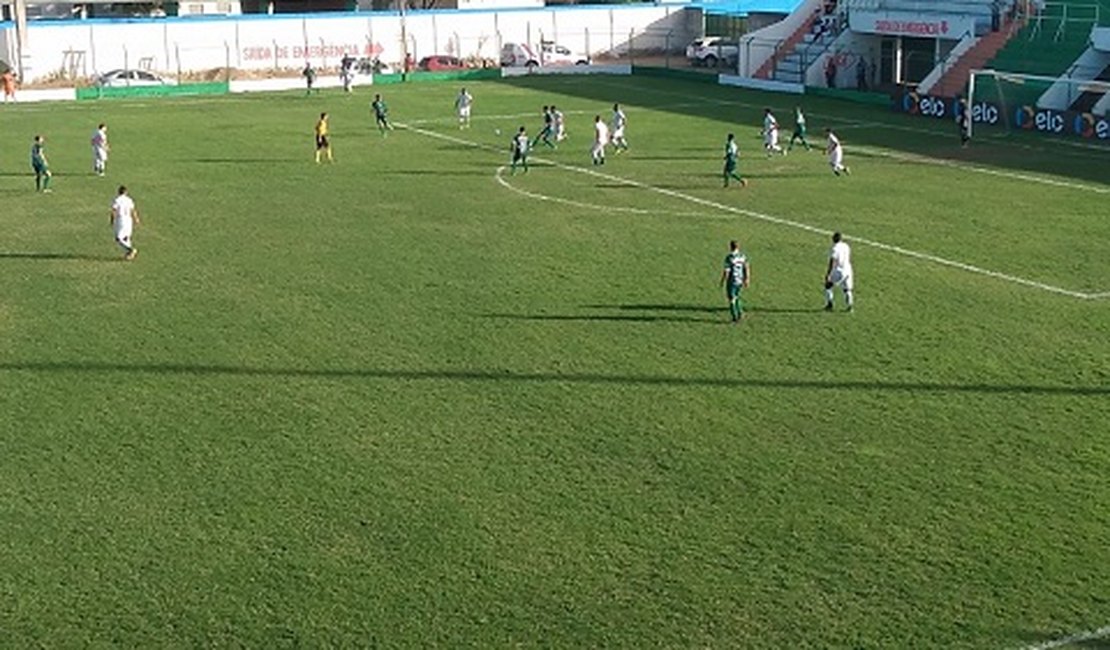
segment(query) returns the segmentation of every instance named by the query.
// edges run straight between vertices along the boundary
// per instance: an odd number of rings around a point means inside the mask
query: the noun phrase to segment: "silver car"
[[[175,85],[174,80],[165,79],[156,74],[149,71],[136,69],[114,69],[98,76],[95,84],[102,87],[152,86],[167,85]]]

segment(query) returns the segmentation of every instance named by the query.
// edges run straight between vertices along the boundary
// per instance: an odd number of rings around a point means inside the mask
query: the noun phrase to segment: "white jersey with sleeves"
[[[595,145],[603,145],[609,142],[609,130],[606,124],[602,121],[599,120],[595,122]]]
[[[115,217],[113,221],[113,227],[117,238],[129,237],[133,228],[133,217],[135,209],[135,205],[131,197],[125,194],[121,194],[116,197],[112,204],[112,210]]]
[[[847,277],[852,275],[851,252],[850,246],[845,241],[841,241],[834,244],[831,249],[829,256],[832,261],[832,271],[833,275],[838,275],[842,277]]]

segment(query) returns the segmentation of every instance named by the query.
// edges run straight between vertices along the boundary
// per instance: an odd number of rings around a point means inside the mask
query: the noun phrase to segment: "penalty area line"
[[[862,152],[899,161],[947,167],[965,171],[970,171],[1004,178],[1044,184],[1063,188],[1087,191],[1103,194],[1110,194],[1110,187],[1101,187],[1059,180],[1050,178],[988,168],[971,164],[961,163],[944,159],[911,154],[900,153],[885,149],[866,146],[858,146],[854,149]]]
[[[587,168],[561,163],[536,157],[540,161],[557,168],[627,185],[717,210],[825,236],[831,235],[832,231],[801,222],[724,204],[673,190]],[[1056,294],[1084,300],[1091,300],[1110,297],[1110,293],[1090,293],[1071,290],[945,258],[845,233],[847,237],[861,244],[911,258],[957,269]],[[398,122],[397,126],[425,136],[494,152],[501,152],[499,148],[404,124]]]
[[[1106,626],[1098,629],[1079,633],[1070,636],[1052,640],[1038,644],[1024,646],[1018,650],[1051,650],[1062,647],[1094,641],[1110,637],[1110,626]]]

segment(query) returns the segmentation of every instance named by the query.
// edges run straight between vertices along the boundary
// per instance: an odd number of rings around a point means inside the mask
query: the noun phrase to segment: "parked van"
[[[554,65],[585,65],[591,62],[588,55],[575,53],[568,48],[551,41],[542,41],[538,50],[526,43],[507,43],[503,46],[500,57],[501,65],[506,67],[523,66]]]

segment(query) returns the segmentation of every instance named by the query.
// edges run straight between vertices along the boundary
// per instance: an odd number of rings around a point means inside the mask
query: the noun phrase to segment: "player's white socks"
[[[832,304],[833,300],[833,290],[830,288],[825,290],[825,298],[826,304]]]
[[[853,305],[853,294],[851,290],[845,289],[844,291],[844,295],[847,307],[851,309]]]

